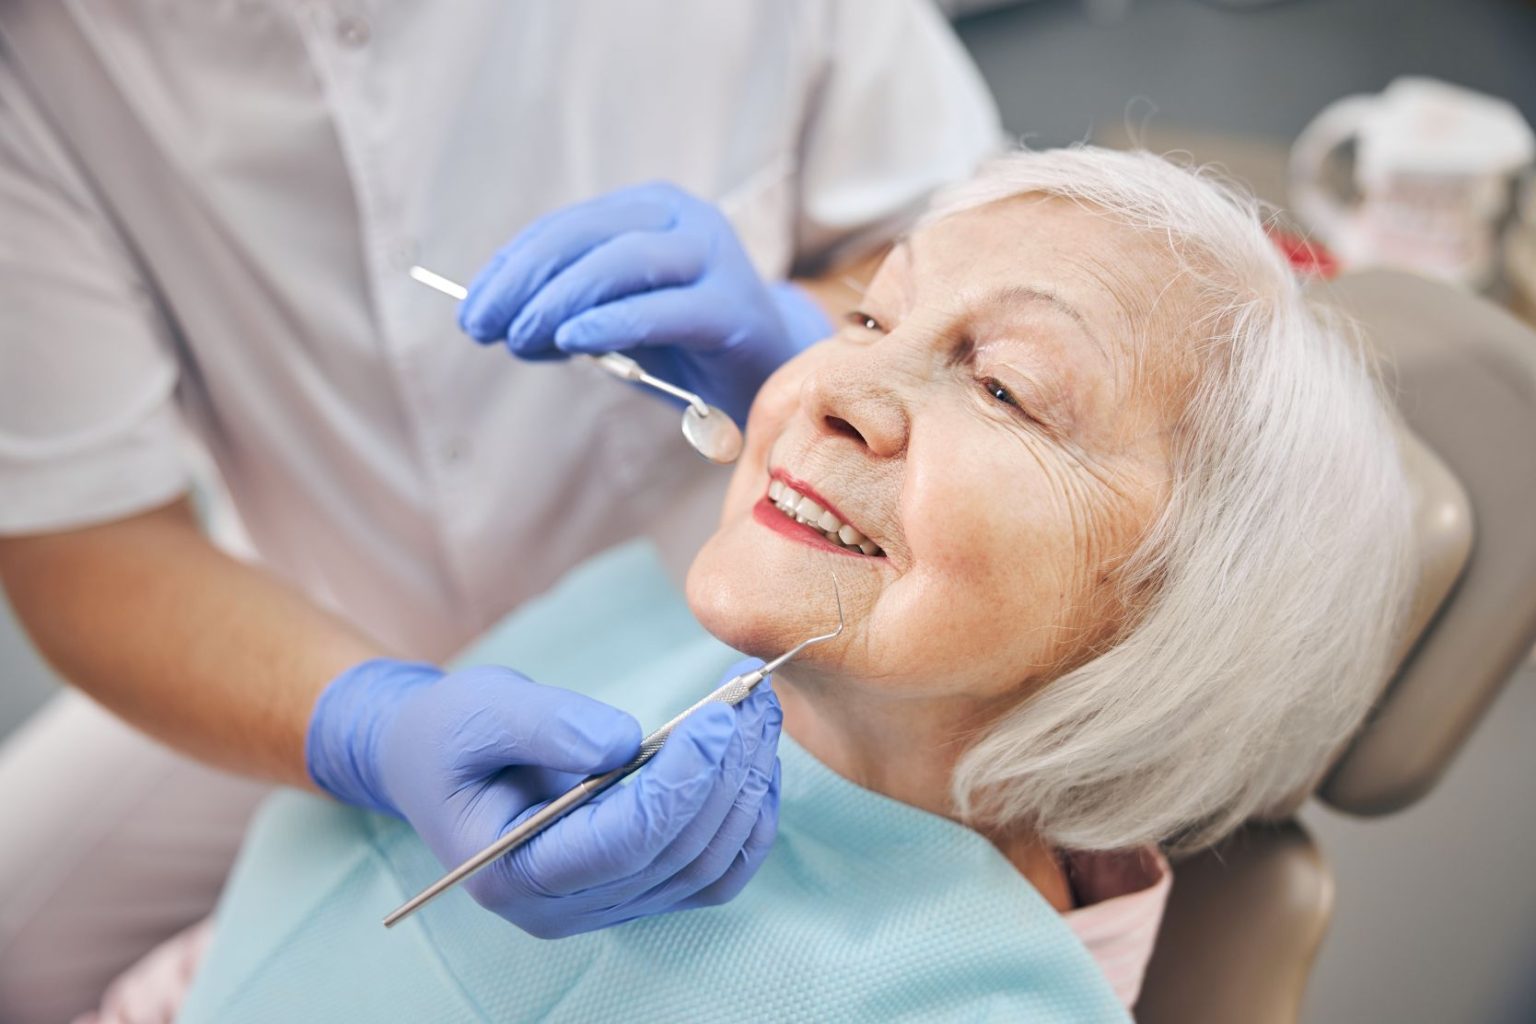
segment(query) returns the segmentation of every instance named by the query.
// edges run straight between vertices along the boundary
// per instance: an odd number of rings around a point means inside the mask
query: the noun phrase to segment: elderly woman
[[[784,786],[777,843],[758,874],[734,902],[548,943],[517,932],[456,894],[388,934],[377,918],[441,869],[403,824],[295,796],[278,801],[258,824],[222,908],[212,947],[186,1009],[185,1020],[866,1018],[1122,1019],[1149,951],[1144,938],[1114,989],[1073,917],[1108,892],[1157,885],[1161,848],[1194,849],[1303,791],[1359,722],[1387,670],[1410,588],[1409,498],[1389,413],[1348,331],[1307,302],[1247,201],[1153,155],[1080,149],[1008,156],[941,201],[885,261],[858,315],[772,376],[757,398],[717,531],[691,565],[686,609],[643,550],[605,556],[493,635],[474,657],[516,663],[629,708],[651,724],[698,697],[736,651],[769,657],[835,622],[832,572],[840,585],[847,630],[779,672],[772,685],[783,710],[782,780],[759,751],[761,786]],[[1155,933],[1156,900],[1130,917],[1121,932]],[[765,691],[735,713],[778,715]],[[503,863],[537,855],[538,839]]]

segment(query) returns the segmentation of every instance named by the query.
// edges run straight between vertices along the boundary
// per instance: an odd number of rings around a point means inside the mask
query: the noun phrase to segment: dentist
[[[676,438],[676,412],[560,356],[620,347],[741,418],[761,380],[851,305],[862,267],[934,187],[962,176],[999,145],[1000,129],[984,84],[927,0],[684,0],[420,3],[140,0],[104,6],[21,0],[0,7],[0,582],[34,643],[72,686],[0,752],[0,1022],[65,1019],[94,1003],[108,980],[158,940],[209,912],[252,805],[271,782],[318,788],[347,803],[405,817],[446,860],[494,835],[575,775],[623,763],[640,739],[630,716],[496,666],[444,674],[435,664],[589,555],[634,534],[682,530],[717,474]],[[631,785],[546,833],[543,853],[474,887],[479,901],[533,934],[558,935],[731,897],[772,841],[777,708],[767,692],[735,712],[703,714]],[[193,507],[187,437],[211,454],[249,544],[234,555],[209,540]],[[522,358],[464,341],[440,299],[405,277],[416,261],[465,279],[493,252],[460,312],[463,329]]]

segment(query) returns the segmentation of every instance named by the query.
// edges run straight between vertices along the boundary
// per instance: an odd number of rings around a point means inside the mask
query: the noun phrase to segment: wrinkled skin
[[[1027,195],[957,215],[920,230],[893,249],[848,324],[774,373],[751,408],[746,447],[727,493],[719,529],[698,555],[688,578],[689,603],[705,627],[740,649],[766,658],[836,622],[829,568],[840,582],[848,629],[777,676],[788,730],[830,766],[866,786],[937,813],[949,813],[947,777],[968,735],[1110,641],[1131,612],[1115,575],[1168,500],[1171,435],[1195,376],[1184,324],[1195,304],[1166,241],[1067,201]],[[884,552],[884,558],[829,551],[769,529],[754,511],[776,469],[809,484]]]

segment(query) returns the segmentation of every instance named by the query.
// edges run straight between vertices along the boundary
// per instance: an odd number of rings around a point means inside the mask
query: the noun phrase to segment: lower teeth
[[[796,522],[818,530],[827,540],[843,549],[868,555],[880,553],[877,546],[874,552],[866,552],[857,544],[850,544],[843,542],[836,531],[825,531],[820,529],[818,524],[809,521],[799,515],[791,508],[786,508],[782,505],[776,505],[784,514]]]

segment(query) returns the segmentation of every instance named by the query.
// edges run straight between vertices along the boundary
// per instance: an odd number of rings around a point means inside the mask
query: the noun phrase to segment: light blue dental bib
[[[986,839],[962,826],[862,789],[830,771],[786,736],[782,746],[783,784],[779,836],[763,867],[739,897],[726,906],[666,915],[553,942],[531,938],[454,891],[391,931],[380,926],[382,915],[442,873],[431,852],[401,823],[296,794],[277,796],[260,812],[220,907],[218,932],[179,1020],[186,1024],[319,1021],[501,1022],[1010,1020],[1056,1024],[1130,1020],[1106,981],[1066,923]],[[628,545],[595,559],[491,633],[463,661],[511,664],[539,681],[577,689],[630,710],[650,729],[707,691],[738,655],[703,633],[645,545]]]

